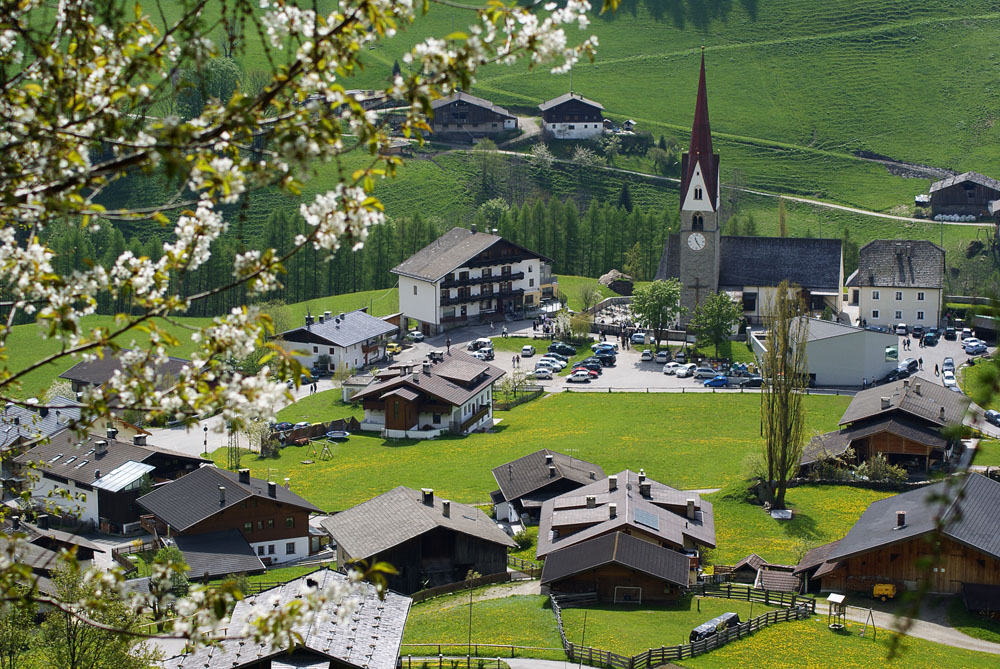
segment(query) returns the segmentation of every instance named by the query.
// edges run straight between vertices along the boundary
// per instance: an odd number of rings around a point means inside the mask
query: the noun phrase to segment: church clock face
[[[700,251],[705,247],[706,241],[704,235],[699,232],[693,232],[688,236],[687,241],[689,247],[695,251]]]

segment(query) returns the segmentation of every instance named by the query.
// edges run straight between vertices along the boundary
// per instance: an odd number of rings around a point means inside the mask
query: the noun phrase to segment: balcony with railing
[[[479,410],[468,419],[461,424],[461,431],[464,432],[485,416],[487,415],[491,407],[489,403],[487,403]]]
[[[524,279],[524,271],[520,272],[513,272],[509,274],[494,274],[487,276],[470,277],[466,279],[461,279],[446,280],[441,283],[441,289],[469,286],[488,283],[495,283],[503,281],[510,281]]]
[[[515,255],[481,258],[475,258],[464,263],[464,266],[471,268],[499,265],[509,265],[530,259],[534,256],[522,255]]]
[[[525,295],[523,289],[514,289],[506,291],[497,291],[490,293],[477,293],[464,296],[448,297],[449,298],[442,297],[440,300],[440,306],[448,306],[473,303],[479,301],[489,299],[507,299]]]

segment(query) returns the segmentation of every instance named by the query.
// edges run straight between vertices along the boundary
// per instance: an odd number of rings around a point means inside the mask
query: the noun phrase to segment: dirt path
[[[923,603],[918,619],[913,619],[909,628],[905,633],[910,636],[958,648],[1000,655],[1000,644],[985,641],[968,636],[949,626],[946,612],[947,598],[929,597]],[[873,610],[873,620],[880,629],[899,631],[902,620],[891,613]],[[863,623],[868,619],[868,610],[849,606],[846,618],[852,621]]]

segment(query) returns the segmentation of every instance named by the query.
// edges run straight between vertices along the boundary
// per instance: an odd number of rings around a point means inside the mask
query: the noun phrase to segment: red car
[[[586,371],[589,375],[592,380],[599,377],[599,373],[589,368],[583,367],[575,367],[571,372],[582,371]]]

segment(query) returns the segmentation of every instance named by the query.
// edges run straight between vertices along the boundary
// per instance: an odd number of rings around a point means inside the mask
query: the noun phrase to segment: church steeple
[[[681,208],[683,209],[691,180],[699,166],[704,181],[707,198],[713,211],[717,208],[718,176],[718,157],[713,150],[708,110],[704,52],[704,48],[702,52],[700,74],[695,112],[688,151],[682,156],[681,199]]]

